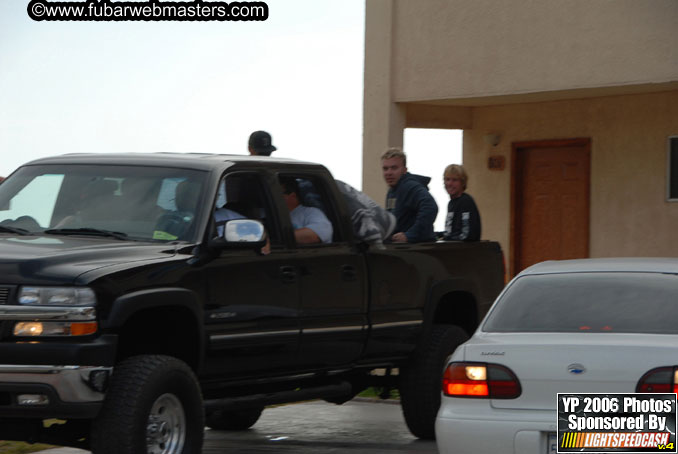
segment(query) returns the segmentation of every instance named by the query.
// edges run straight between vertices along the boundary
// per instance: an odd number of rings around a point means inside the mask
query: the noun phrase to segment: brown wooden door
[[[588,257],[589,249],[589,207],[590,139],[573,139],[569,140],[517,143],[513,145],[514,172],[513,177],[513,275],[531,265],[544,260],[582,258]]]

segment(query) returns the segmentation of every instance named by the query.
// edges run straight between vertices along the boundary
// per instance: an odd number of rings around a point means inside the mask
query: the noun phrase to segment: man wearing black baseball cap
[[[271,156],[269,155],[278,148],[272,145],[272,140],[271,136],[268,132],[264,131],[255,131],[250,135],[248,143],[248,148],[251,155],[266,156]]]

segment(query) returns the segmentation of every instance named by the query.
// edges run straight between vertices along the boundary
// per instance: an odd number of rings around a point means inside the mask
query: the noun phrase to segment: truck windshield
[[[102,165],[38,165],[22,167],[0,185],[0,234],[9,233],[18,234],[83,235],[107,236],[122,239],[168,241],[193,240],[202,211],[205,187],[207,172],[183,169],[138,166]]]

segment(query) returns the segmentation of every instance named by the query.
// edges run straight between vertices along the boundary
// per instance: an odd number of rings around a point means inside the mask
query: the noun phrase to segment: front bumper
[[[0,417],[23,418],[92,418],[97,414],[104,398],[104,393],[108,378],[112,372],[113,367],[85,366],[46,366],[24,365],[0,365]],[[21,403],[20,396],[44,396],[47,402]]]
[[[71,340],[22,342],[0,342],[0,418],[68,419],[75,418],[89,419],[96,416],[103,402],[106,382],[113,369],[117,342],[117,335],[102,335],[95,339],[77,342]],[[23,395],[34,395],[47,400],[47,403],[31,405],[21,404],[19,398]]]
[[[40,338],[18,341],[12,339],[11,332],[14,323],[21,320],[42,321],[96,321],[96,311],[94,307],[67,307],[0,305],[0,393],[0,418],[68,419],[73,418],[93,418],[98,412],[104,399],[104,392],[114,364],[118,337],[112,334],[106,334],[95,337],[70,337],[59,339]]]

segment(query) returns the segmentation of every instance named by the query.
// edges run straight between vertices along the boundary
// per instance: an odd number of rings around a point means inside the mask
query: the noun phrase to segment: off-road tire
[[[208,411],[206,417],[206,425],[212,429],[217,430],[239,431],[248,429],[257,422],[263,411],[263,407],[244,409],[230,411],[214,410]]]
[[[126,359],[115,366],[102,409],[92,424],[90,448],[94,454],[200,454],[203,440],[204,424],[204,414],[201,392],[197,379],[192,371],[184,362],[172,357],[160,355],[140,355]],[[169,439],[151,435],[159,425],[163,425],[163,434],[169,434]],[[159,421],[165,424],[151,424]]]
[[[446,358],[462,343],[468,339],[466,332],[458,326],[448,325],[434,325],[425,343],[421,344],[410,363],[400,369],[400,391],[401,405],[405,421],[411,433],[420,439],[435,439],[435,419],[441,403],[442,377]]]

